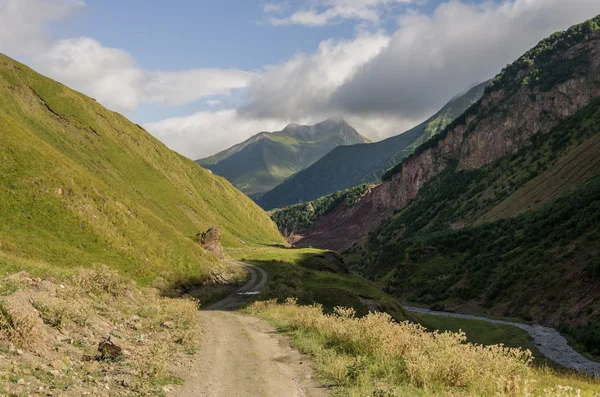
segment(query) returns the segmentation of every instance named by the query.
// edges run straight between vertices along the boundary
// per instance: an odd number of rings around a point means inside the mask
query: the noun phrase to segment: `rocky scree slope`
[[[311,230],[296,243],[302,246],[315,246],[338,250],[348,248],[358,241],[362,241],[385,219],[412,200],[427,182],[448,169],[450,165],[457,165],[450,172],[476,169],[515,151],[528,144],[534,135],[547,133],[562,121],[575,113],[600,94],[600,16],[562,32],[556,33],[544,40],[502,71],[486,89],[482,99],[454,121],[438,135],[418,147],[414,153],[384,175],[384,182],[374,188],[349,209],[341,204],[319,220]]]
[[[217,176],[170,150],[140,127],[118,114],[107,110],[91,99],[39,74],[6,56],[0,55],[0,208],[0,271],[7,272],[25,269],[35,274],[105,264],[144,284],[149,284],[159,276],[171,283],[208,281],[223,268],[219,260],[202,249],[192,238],[212,226],[218,226],[225,246],[241,246],[240,240],[250,244],[279,244],[283,241],[275,225],[260,208],[223,178]]]
[[[375,143],[350,145],[337,147],[312,165],[292,176],[260,198],[257,202],[265,209],[281,208],[303,202],[311,201],[326,195],[362,184],[378,183],[386,170],[395,165],[411,153],[422,143],[438,133],[460,115],[481,97],[488,81],[473,87],[465,93],[449,101],[441,110],[419,125],[399,135]]]
[[[291,124],[281,131],[260,133],[239,144],[208,158],[198,160],[197,163],[224,177],[245,193],[255,198],[278,185],[291,175],[306,168],[338,146],[370,142],[342,119],[329,119],[312,126]]]

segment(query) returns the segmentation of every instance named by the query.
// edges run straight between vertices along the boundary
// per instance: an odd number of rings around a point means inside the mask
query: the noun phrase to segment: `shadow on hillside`
[[[313,271],[345,275],[350,273],[341,256],[335,252],[329,251],[324,251],[320,253],[305,253],[295,254],[295,260],[286,266],[272,267],[281,260],[256,260],[249,258],[242,258],[241,261],[250,263],[265,269],[269,274],[270,280],[277,279],[279,284],[282,279],[289,280],[294,279],[294,283],[299,287],[303,282],[296,273],[295,268],[301,267]],[[157,286],[162,296],[173,298],[189,296],[199,300],[202,308],[219,301],[233,294],[246,283],[247,279],[243,279],[230,282],[226,280],[218,280],[208,283],[203,279],[192,277]],[[284,249],[294,250],[297,248],[274,244],[268,246]],[[293,293],[288,296],[295,296]]]
[[[286,262],[292,265],[298,265],[311,270],[337,273],[342,274],[346,274],[350,273],[341,255],[334,251],[323,251],[319,253],[305,252],[299,254],[294,254],[294,260],[292,261],[280,259],[268,260],[261,260],[242,257],[241,262],[248,262],[261,267],[261,263]],[[270,245],[263,245],[266,247],[271,247],[280,248],[288,250],[302,250],[302,247],[292,247],[274,244]]]
[[[198,300],[202,308],[203,307],[219,301],[231,295],[238,289],[246,283],[246,279],[231,281],[223,280],[211,282],[197,278],[188,278],[184,280],[177,280],[158,288],[162,296],[172,298],[191,297]]]
[[[266,247],[275,248],[281,249],[292,250],[302,249],[304,247],[298,247],[293,245],[275,244],[262,244]]]

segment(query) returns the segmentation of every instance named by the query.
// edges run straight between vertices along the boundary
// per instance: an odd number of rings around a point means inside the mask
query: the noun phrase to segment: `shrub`
[[[358,374],[371,371],[373,376],[378,377],[376,368],[387,368],[385,378],[419,388],[461,389],[477,395],[510,393],[515,390],[524,390],[527,386],[526,381],[530,375],[531,352],[524,350],[508,348],[501,345],[489,346],[474,345],[466,342],[465,333],[428,332],[420,325],[408,322],[396,323],[388,314],[372,313],[359,318],[353,309],[337,307],[332,315],[324,314],[320,305],[298,306],[295,299],[289,299],[281,306],[274,301],[256,302],[248,309],[255,314],[268,314],[283,322],[285,329],[310,335],[346,358],[341,360],[347,364],[343,377],[336,376],[340,384],[361,382],[366,379]]]
[[[38,338],[33,319],[25,314],[11,309],[4,303],[0,301],[0,339],[6,339],[16,345],[23,347],[29,347],[35,345]]]
[[[103,265],[96,269],[82,269],[74,278],[74,283],[79,289],[97,294],[106,293],[115,297],[122,296],[126,291],[131,289],[131,282],[120,276],[117,271],[108,267],[108,266]]]

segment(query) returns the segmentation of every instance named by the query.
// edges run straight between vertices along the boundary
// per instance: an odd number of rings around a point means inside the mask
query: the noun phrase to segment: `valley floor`
[[[542,354],[549,359],[565,367],[592,375],[600,376],[600,363],[592,361],[588,359],[576,351],[570,346],[565,338],[555,329],[539,325],[530,325],[521,323],[492,319],[484,317],[458,313],[435,311],[424,308],[405,306],[405,309],[413,313],[423,314],[473,320],[477,320],[497,324],[514,326],[524,330],[533,338],[533,342]]]

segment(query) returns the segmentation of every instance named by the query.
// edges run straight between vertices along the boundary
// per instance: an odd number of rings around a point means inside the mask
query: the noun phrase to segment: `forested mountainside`
[[[481,101],[456,120],[440,134],[422,145],[407,159],[386,173],[382,184],[373,188],[351,206],[342,203],[317,220],[297,238],[296,244],[320,246],[341,249],[352,268],[376,280],[394,295],[412,302],[471,313],[475,312],[542,322],[557,326],[570,334],[575,342],[593,354],[600,354],[600,269],[600,101],[600,16],[549,37],[501,72],[488,87]]]
[[[358,245],[345,251],[354,269],[382,282],[388,292],[414,302],[452,309],[482,312],[508,317],[516,317],[548,323],[570,331],[590,352],[600,354],[600,248],[600,97],[596,99],[546,134],[534,135],[529,144],[516,152],[478,169],[458,170],[458,163],[452,164],[437,177],[426,183],[416,198],[381,224],[362,247]]]
[[[257,200],[264,209],[282,208],[286,206],[313,200],[326,195],[362,184],[379,183],[384,173],[414,151],[416,147],[441,131],[457,117],[481,98],[488,81],[473,87],[464,94],[458,96],[449,101],[441,110],[419,125],[399,135],[375,143],[344,146],[338,146],[312,165],[292,176]]]
[[[372,189],[349,209],[342,203],[315,222],[313,226],[300,237],[296,244],[318,246],[341,250],[349,247],[359,241],[365,241],[369,234],[378,227],[381,222],[415,198],[423,186],[432,179],[445,172],[452,173],[479,168],[531,144],[535,135],[543,135],[574,114],[600,95],[600,41],[599,24],[600,16],[589,21],[553,35],[543,41],[501,72],[487,88],[482,99],[449,125],[446,129],[416,149],[414,153],[384,175],[384,182]]]

